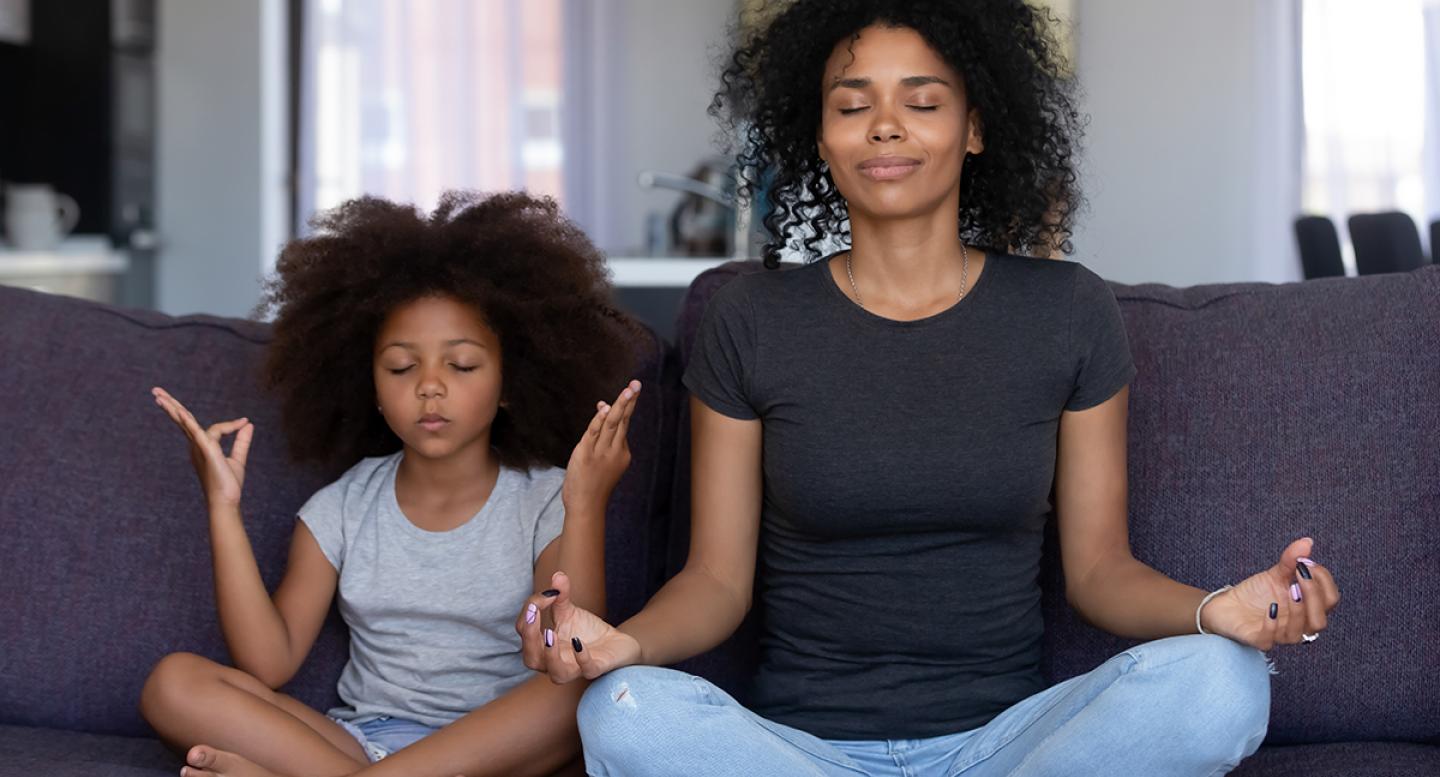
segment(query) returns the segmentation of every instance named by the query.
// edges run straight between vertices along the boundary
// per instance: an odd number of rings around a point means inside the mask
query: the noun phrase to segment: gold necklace
[[[868,310],[864,304],[853,276],[852,261],[853,252],[846,251],[846,266],[847,274],[857,304],[864,310]],[[968,283],[968,250],[962,241],[962,280],[956,304],[963,300]]]

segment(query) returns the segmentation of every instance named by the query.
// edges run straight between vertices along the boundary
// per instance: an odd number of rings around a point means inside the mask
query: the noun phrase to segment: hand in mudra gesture
[[[1278,644],[1292,644],[1311,641],[1327,627],[1328,615],[1340,599],[1338,588],[1329,570],[1309,558],[1313,547],[1313,539],[1303,538],[1290,543],[1274,566],[1250,576],[1210,601],[1201,611],[1201,624],[1207,632],[1216,633],[1261,650],[1269,650]]]
[[[245,418],[223,421],[203,429],[191,412],[165,390],[157,387],[151,390],[156,402],[188,437],[191,462],[200,480],[209,506],[227,505],[238,506],[241,497],[246,462],[255,427]],[[222,438],[235,433],[235,438],[229,456],[225,453],[221,445]]]
[[[637,663],[640,659],[640,645],[633,637],[620,631],[589,611],[575,605],[570,598],[570,580],[562,571],[552,575],[552,588],[531,597],[517,620],[516,628],[522,639],[522,652],[525,665],[533,670],[547,674],[557,684],[568,683],[579,678],[594,679],[612,670]],[[548,615],[553,627],[544,627]]]

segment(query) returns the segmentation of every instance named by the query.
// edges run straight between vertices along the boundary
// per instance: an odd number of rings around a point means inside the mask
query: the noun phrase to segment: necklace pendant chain
[[[854,278],[852,266],[852,251],[846,251],[846,271],[857,304],[864,310],[868,310],[864,304]],[[955,304],[963,300],[968,286],[968,250],[962,240],[962,276],[959,294]]]

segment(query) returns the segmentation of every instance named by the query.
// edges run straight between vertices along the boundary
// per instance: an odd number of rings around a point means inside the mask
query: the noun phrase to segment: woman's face
[[[450,297],[430,296],[398,306],[386,318],[377,336],[373,364],[373,375],[379,406],[389,426],[411,451],[426,458],[443,458],[477,443],[488,446],[490,432],[501,398],[502,368],[499,338],[475,309]]]
[[[832,50],[822,83],[822,119],[817,147],[853,217],[898,218],[920,216],[944,207],[958,213],[961,170],[966,152],[978,153],[984,148],[976,114],[969,109],[961,77],[913,29],[872,26],[864,28],[855,40],[843,39]]]

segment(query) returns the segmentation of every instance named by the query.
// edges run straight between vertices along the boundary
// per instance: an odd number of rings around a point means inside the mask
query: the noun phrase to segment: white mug
[[[67,195],[56,192],[47,184],[8,184],[5,189],[5,231],[9,244],[17,250],[47,250],[55,248],[75,227],[79,219],[79,209],[75,200]]]

